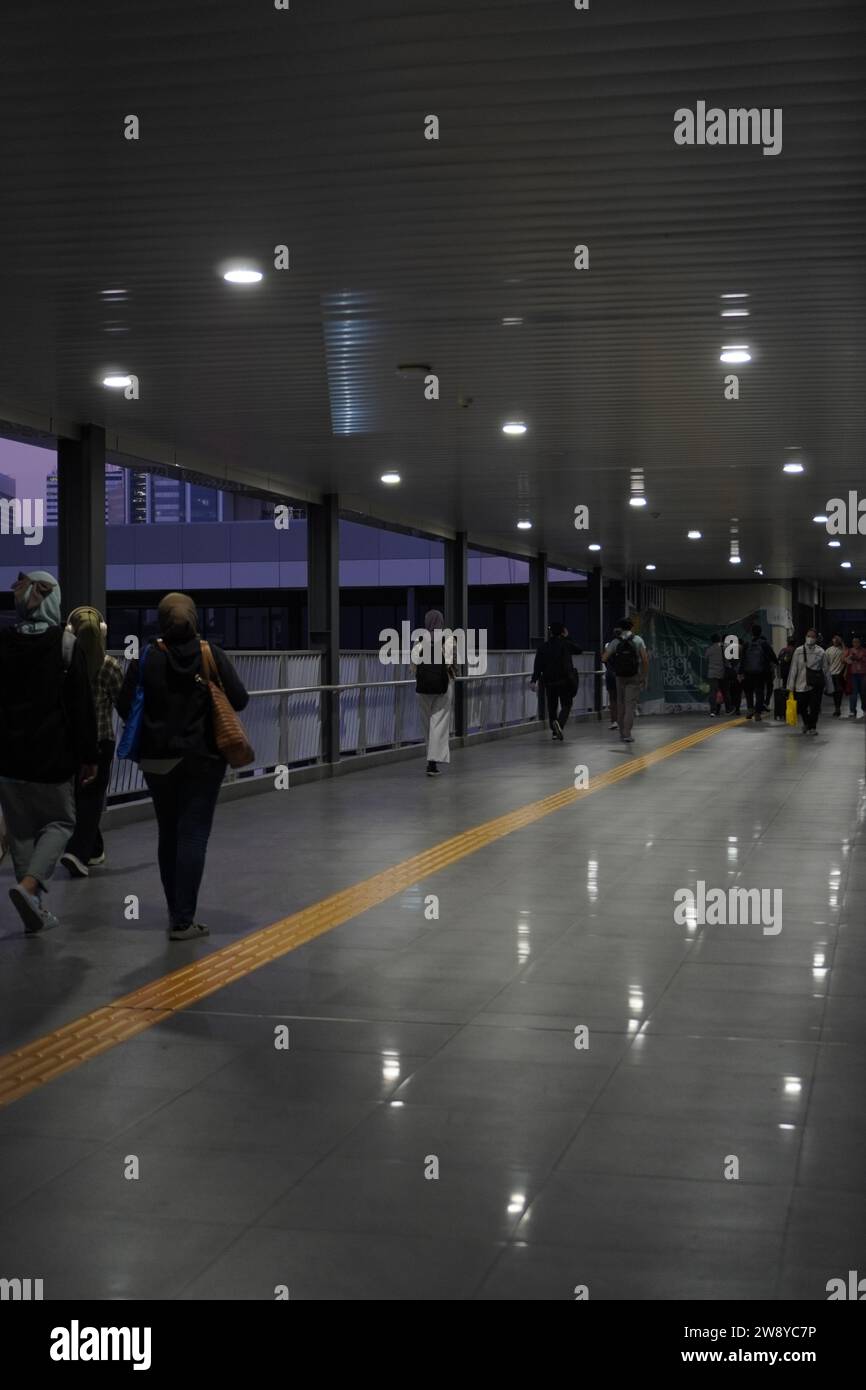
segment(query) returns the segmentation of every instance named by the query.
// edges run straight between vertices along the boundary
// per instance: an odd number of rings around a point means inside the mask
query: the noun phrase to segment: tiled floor
[[[269,1299],[284,1284],[293,1299],[571,1299],[580,1284],[596,1299],[824,1299],[827,1280],[864,1267],[866,1256],[866,960],[863,724],[824,719],[819,740],[804,740],[784,725],[738,726],[499,841],[0,1111],[0,1246],[4,1276],[43,1277],[46,1298]],[[108,871],[86,883],[61,882],[52,896],[64,926],[44,939],[23,940],[0,899],[0,1027],[5,1051],[204,953],[470,827],[569,785],[577,761],[596,776],[630,756],[598,725],[570,728],[564,747],[537,733],[456,753],[448,775],[430,782],[419,763],[396,765],[220,808],[201,907],[211,941],[171,946],[165,939],[151,825],[110,834]],[[675,925],[673,893],[701,878],[708,886],[783,889],[783,927]],[[703,721],[687,717],[639,721],[638,754],[697,729]],[[126,894],[140,895],[141,921],[124,921]],[[274,1028],[289,1024],[290,1050],[275,1049]],[[439,920],[425,919],[425,895],[439,896]],[[588,1026],[588,1049],[574,1046],[578,1026]]]

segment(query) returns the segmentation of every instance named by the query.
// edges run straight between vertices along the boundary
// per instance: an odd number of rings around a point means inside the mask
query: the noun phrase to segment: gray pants
[[[616,712],[615,716],[621,737],[630,736],[640,692],[640,676],[624,677],[616,676]]]
[[[43,888],[47,885],[75,827],[74,779],[60,783],[39,783],[0,778],[0,806],[3,812],[14,870],[18,883],[27,875],[34,877]]]

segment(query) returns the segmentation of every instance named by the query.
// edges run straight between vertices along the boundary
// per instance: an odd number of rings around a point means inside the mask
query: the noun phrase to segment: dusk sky
[[[0,437],[0,473],[16,479],[16,496],[22,498],[29,497],[45,497],[45,478],[56,468],[56,451],[31,445],[8,440]]]

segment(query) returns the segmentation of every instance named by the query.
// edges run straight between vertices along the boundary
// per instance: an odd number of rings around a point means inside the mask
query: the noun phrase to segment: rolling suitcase
[[[786,708],[788,697],[788,691],[783,685],[773,690],[773,716],[774,720],[786,721]]]

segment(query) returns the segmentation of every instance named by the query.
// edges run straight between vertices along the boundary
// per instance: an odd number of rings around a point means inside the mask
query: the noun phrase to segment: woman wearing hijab
[[[195,602],[185,594],[169,593],[158,606],[159,641],[144,650],[141,662],[131,661],[116,705],[122,718],[128,718],[141,671],[144,698],[139,763],[153,801],[158,827],[158,862],[169,913],[169,939],[188,940],[208,936],[208,927],[196,921],[196,910],[214,812],[227,764],[216,745],[212,722],[210,694],[204,673]],[[211,652],[226,696],[235,710],[242,710],[248,702],[248,695],[231,661],[220,648],[211,644]]]
[[[413,650],[412,663],[415,672],[416,688],[427,750],[426,775],[431,776],[440,775],[439,762],[450,763],[450,725],[454,686],[454,639],[450,633],[444,634],[444,616],[439,610],[430,610],[425,614],[424,625],[429,637],[431,660],[422,660]],[[443,634],[437,639],[437,631]]]
[[[66,641],[61,622],[60,586],[48,572],[34,571],[13,583],[17,621],[13,628],[0,632],[0,798],[16,881],[9,895],[29,934],[58,925],[57,918],[42,905],[42,897],[75,825],[75,777],[83,784],[92,782],[97,772],[97,726],[85,655],[70,633]]]
[[[86,785],[78,784],[75,790],[75,830],[59,860],[73,878],[87,877],[91,868],[103,865],[105,861],[104,844],[100,828],[100,819],[104,809],[115,749],[113,711],[123,681],[123,672],[119,663],[106,652],[107,627],[102,614],[91,606],[82,606],[72,611],[67,621],[67,630],[73,634],[84,655],[97,717],[98,769],[96,778]]]

